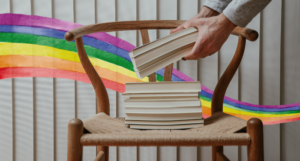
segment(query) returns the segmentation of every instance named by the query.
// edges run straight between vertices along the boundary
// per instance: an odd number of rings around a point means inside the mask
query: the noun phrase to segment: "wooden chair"
[[[226,90],[241,61],[244,52],[246,39],[254,42],[258,37],[258,33],[250,29],[237,27],[233,30],[232,34],[239,36],[238,45],[234,57],[219,81],[214,91],[211,110],[212,116],[205,120],[205,125],[200,128],[185,130],[173,130],[169,131],[149,130],[135,130],[125,127],[124,120],[109,117],[109,101],[106,89],[97,73],[90,62],[86,54],[81,37],[87,34],[98,32],[104,32],[128,30],[140,30],[144,44],[149,42],[148,29],[168,29],[175,28],[184,22],[179,20],[151,20],[147,21],[136,21],[114,22],[90,25],[81,27],[68,32],[65,35],[66,40],[71,41],[75,39],[79,56],[82,64],[91,81],[96,93],[98,105],[98,114],[83,121],[75,118],[71,120],[68,125],[68,161],[78,161],[82,160],[82,145],[93,145],[98,146],[96,161],[108,161],[108,146],[212,146],[212,157],[213,161],[225,161],[229,159],[223,153],[223,145],[248,145],[248,161],[263,161],[263,126],[261,120],[254,118],[247,121],[228,115],[223,113],[223,101]],[[172,64],[165,68],[164,81],[170,81],[172,73]],[[149,81],[155,81],[155,74],[150,74]]]

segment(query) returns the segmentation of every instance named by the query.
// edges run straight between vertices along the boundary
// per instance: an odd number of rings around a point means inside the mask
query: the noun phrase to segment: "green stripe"
[[[163,76],[159,75],[160,74],[155,73],[156,77],[156,80],[159,81],[163,81]]]
[[[52,38],[50,37],[40,36],[27,34],[13,33],[1,33],[0,40],[2,42],[20,43],[35,44],[39,45],[52,47],[64,50],[72,51],[77,53],[76,45],[75,42],[69,42],[65,40]],[[86,52],[88,56],[106,61],[116,65],[121,66],[129,70],[134,71],[132,63],[125,59],[121,57],[111,53],[86,45],[84,45]]]

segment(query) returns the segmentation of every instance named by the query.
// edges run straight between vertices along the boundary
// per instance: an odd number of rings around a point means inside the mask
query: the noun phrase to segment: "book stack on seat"
[[[142,78],[148,75],[153,73],[162,68],[181,59],[191,50],[194,45],[197,38],[198,33],[197,28],[191,27],[186,29],[179,31],[157,40],[134,49],[129,54],[130,57],[134,66],[134,69],[138,78]]]
[[[194,82],[135,82],[125,83],[125,92],[121,95],[125,98],[124,102],[125,110],[125,123],[129,125],[133,129],[182,129],[193,128],[203,126],[204,121],[202,117],[202,112],[201,103],[199,97],[199,93],[201,90],[201,86],[199,80]]]

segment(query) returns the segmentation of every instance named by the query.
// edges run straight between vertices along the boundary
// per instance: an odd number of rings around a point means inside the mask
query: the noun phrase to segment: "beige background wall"
[[[93,89],[91,85],[71,80],[44,78],[16,78],[14,79],[0,80],[0,159],[7,161],[66,161],[67,139],[67,122],[72,118],[77,117],[83,119],[96,113],[96,103]],[[294,0],[273,0],[265,10],[254,18],[248,27],[259,31],[260,36],[257,42],[247,42],[246,52],[243,61],[228,90],[227,96],[247,102],[257,104],[267,104],[271,105],[295,103],[300,101],[300,56],[299,52],[300,46],[300,1]],[[188,19],[197,14],[204,0],[0,0],[0,13],[18,13],[50,17],[83,24],[99,23],[113,21],[157,19],[164,20]],[[211,147],[110,147],[110,161],[183,161],[187,160],[194,161],[205,161],[211,159]],[[300,160],[300,121],[276,125],[264,126],[265,161],[277,161],[284,160],[291,161]],[[213,90],[218,79],[230,61],[237,43],[237,37],[231,36],[219,52],[212,56],[198,61],[182,61],[176,64],[176,68]],[[109,89],[112,116],[124,116],[121,95]],[[226,155],[233,161],[246,161],[246,148],[233,146],[224,148]],[[141,40],[137,31],[111,33],[137,46],[141,45]],[[97,150],[93,147],[86,147],[84,151],[84,160],[93,160]],[[169,34],[169,31],[151,31],[151,41]]]

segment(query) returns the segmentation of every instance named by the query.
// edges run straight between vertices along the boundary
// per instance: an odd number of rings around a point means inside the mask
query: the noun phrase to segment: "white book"
[[[155,64],[152,62],[157,62],[171,56],[175,53],[181,51],[186,45],[188,49],[189,48],[191,47],[191,42],[189,41],[193,40],[192,41],[197,39],[197,34],[188,34],[181,38],[180,41],[176,41],[174,40],[164,44],[164,46],[168,45],[173,47],[168,51],[167,52],[165,47],[161,47],[153,48],[152,50],[148,51],[147,50],[147,54],[143,54],[139,55],[133,59],[135,61],[135,65],[138,70],[140,70],[152,64]],[[166,53],[162,55],[159,53],[162,53],[164,52]]]
[[[195,97],[199,98],[199,92],[178,92],[162,93],[130,93],[124,92],[123,94],[122,92],[122,97],[126,98],[127,97],[133,98],[132,97],[136,98],[140,97],[138,98],[148,97],[146,98],[153,97],[151,98],[164,97]]]
[[[143,120],[152,121],[150,120],[157,121],[168,121],[183,120],[200,119],[202,119],[202,112],[198,112],[200,113],[176,113],[160,114],[154,113],[156,114],[147,113],[149,114],[134,114],[130,113],[126,114],[125,112],[125,120]]]
[[[202,112],[202,110],[201,106],[188,106],[186,107],[125,107],[125,113],[134,113],[138,114],[138,113],[142,114],[153,113],[161,113],[159,114],[166,113],[193,113],[193,112],[197,113]]]
[[[204,125],[202,124],[187,124],[185,125],[130,125],[130,128],[133,129],[187,129],[192,128],[201,127]]]
[[[134,125],[132,124],[141,125],[173,125],[190,124],[202,124],[204,123],[204,119],[199,119],[195,120],[188,120],[172,121],[148,121],[132,120],[125,120],[125,124],[129,124]]]
[[[135,74],[136,72],[137,77],[141,79],[157,71],[170,64],[178,61],[182,59],[185,55],[189,53],[192,48],[191,46],[190,48],[189,48],[182,50],[181,50],[170,57],[166,58],[162,60],[158,61],[151,65],[143,68],[142,70],[138,70],[137,67],[134,66]]]
[[[185,29],[153,42],[146,44],[143,46],[135,49],[130,52],[131,59],[134,66],[134,70],[139,78],[142,78],[166,66],[179,60],[187,54],[191,50],[195,43],[197,38],[198,33],[196,28],[192,27],[191,28]]]
[[[168,93],[177,92],[175,93],[182,92],[200,92],[201,90],[201,85],[199,81],[185,82],[171,82],[167,81],[169,82],[126,82],[125,85],[125,89],[126,93]]]
[[[170,99],[172,100],[163,99],[165,100],[155,99],[127,99],[129,100],[124,100],[124,107],[173,107],[190,106],[201,106],[201,104],[200,99],[192,99],[180,100],[176,100]]]
[[[189,33],[197,32],[197,29],[193,27],[187,29],[185,29],[175,33],[171,34],[171,36],[167,36],[159,39],[155,41],[148,43],[140,47],[136,48],[129,53],[129,55],[131,58],[139,56],[142,53],[146,51],[149,51],[154,48],[157,47],[161,46],[161,45],[169,42],[173,40],[181,37],[184,36]]]

